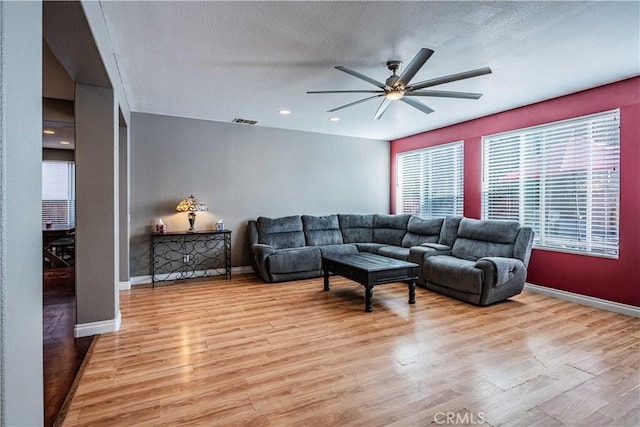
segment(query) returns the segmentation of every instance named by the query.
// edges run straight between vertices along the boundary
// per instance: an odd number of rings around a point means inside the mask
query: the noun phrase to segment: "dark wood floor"
[[[61,268],[46,269],[43,276],[43,359],[44,381],[44,426],[54,426],[77,374],[91,344],[92,337],[73,339],[73,332],[76,312],[75,305],[75,289],[74,266]]]

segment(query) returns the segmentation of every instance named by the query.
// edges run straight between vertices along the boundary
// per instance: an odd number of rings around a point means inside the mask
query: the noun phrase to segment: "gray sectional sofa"
[[[493,221],[456,217],[425,219],[409,215],[349,214],[338,214],[325,216],[298,215],[272,219],[263,217],[248,222],[248,235],[254,269],[267,283],[303,279],[322,276],[321,256],[366,252],[412,262],[419,264],[417,285],[476,305],[487,305],[519,294],[523,288],[533,241],[533,230],[514,221]]]

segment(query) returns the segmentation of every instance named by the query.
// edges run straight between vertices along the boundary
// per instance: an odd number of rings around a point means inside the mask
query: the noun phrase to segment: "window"
[[[397,158],[397,170],[398,176],[396,193],[397,207],[396,212],[400,214],[409,214],[427,218],[434,218],[452,215],[462,215],[463,209],[463,141],[433,147],[399,154]]]
[[[620,143],[619,138],[619,110],[602,113],[486,137],[483,138],[483,218],[519,220],[522,224],[532,227],[535,232],[535,247],[614,257],[618,257],[619,171]]]
[[[75,166],[73,162],[63,161],[43,161],[42,172],[42,217],[43,223],[50,222],[54,224],[68,224],[75,225]]]

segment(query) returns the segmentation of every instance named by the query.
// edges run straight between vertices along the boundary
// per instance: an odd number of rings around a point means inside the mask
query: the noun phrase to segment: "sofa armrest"
[[[485,277],[493,287],[497,287],[507,283],[522,271],[526,272],[526,268],[524,264],[521,260],[515,258],[495,257],[483,257],[476,261],[475,267],[483,270]]]
[[[440,254],[450,255],[451,247],[448,246],[443,244],[433,243],[423,243],[421,246],[428,248],[433,249],[439,252],[444,252]]]
[[[422,265],[422,262],[423,258],[427,253],[432,252],[432,250],[428,248],[421,246],[414,246],[409,248],[409,261],[412,262]]]
[[[450,255],[451,249],[442,250],[438,250],[432,247],[428,247],[423,244],[422,245],[409,248],[410,252],[409,257],[409,261],[415,263],[422,264],[422,260],[427,257],[431,256],[440,255]]]
[[[250,246],[253,253],[257,260],[264,260],[270,255],[276,252],[275,248],[273,246],[264,244],[254,244]]]
[[[416,248],[411,249],[418,249],[422,253],[422,257],[425,258],[432,256],[445,255],[451,255],[451,248],[446,245],[434,243],[425,243],[420,246]]]
[[[418,264],[421,267],[418,269],[419,283],[424,284],[425,280],[423,274],[423,266],[424,262],[428,257],[442,255],[450,255],[451,250],[448,246],[429,243],[418,246],[412,246],[409,250],[409,257],[408,261]]]
[[[268,257],[277,252],[273,246],[264,244],[252,244],[251,249],[253,257],[257,271],[264,280],[269,281],[268,270],[266,264],[266,260]]]

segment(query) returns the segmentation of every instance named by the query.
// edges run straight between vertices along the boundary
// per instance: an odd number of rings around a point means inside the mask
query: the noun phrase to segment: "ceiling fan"
[[[492,72],[489,67],[482,68],[449,75],[420,82],[410,85],[411,80],[435,51],[427,48],[422,48],[400,75],[396,74],[403,62],[396,60],[387,61],[387,67],[393,74],[383,83],[343,66],[336,66],[335,68],[378,87],[380,90],[345,90],[323,91],[308,91],[307,94],[338,93],[374,93],[374,95],[327,111],[334,112],[375,98],[384,97],[383,101],[374,115],[373,120],[380,119],[392,101],[401,101],[427,114],[434,112],[432,108],[411,97],[438,97],[468,99],[478,99],[483,95],[478,93],[432,90],[423,90],[423,89],[446,83],[488,74]]]

